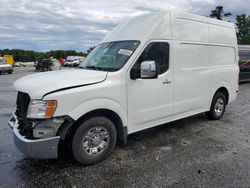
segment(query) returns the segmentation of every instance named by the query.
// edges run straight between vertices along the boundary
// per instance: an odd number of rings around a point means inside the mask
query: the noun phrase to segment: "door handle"
[[[163,84],[170,84],[172,82],[170,80],[166,79],[166,80],[161,83]]]

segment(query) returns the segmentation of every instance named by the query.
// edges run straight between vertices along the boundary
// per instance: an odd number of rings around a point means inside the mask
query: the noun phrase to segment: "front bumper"
[[[46,159],[57,158],[58,156],[58,145],[60,138],[60,136],[53,137],[49,138],[37,139],[27,139],[23,136],[20,134],[18,129],[19,123],[17,118],[15,114],[13,113],[11,118],[8,122],[9,126],[13,129],[13,136],[14,142],[19,151],[25,155],[32,158]]]

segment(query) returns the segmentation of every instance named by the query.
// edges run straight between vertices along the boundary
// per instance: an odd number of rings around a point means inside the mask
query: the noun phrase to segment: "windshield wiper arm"
[[[79,66],[79,68],[84,69],[91,69],[95,70],[108,71],[116,71],[117,69],[118,68],[113,68],[103,67],[99,67],[91,65],[92,66],[88,65],[90,66],[84,66],[86,67]]]
[[[86,66],[85,68],[97,70],[97,67],[95,66]]]
[[[94,66],[88,66],[84,67],[84,68],[96,70],[104,70],[100,67]]]

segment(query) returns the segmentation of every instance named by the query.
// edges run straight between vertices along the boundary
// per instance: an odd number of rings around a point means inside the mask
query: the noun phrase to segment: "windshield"
[[[250,60],[250,49],[249,51],[247,50],[241,50],[239,51],[240,63],[246,62],[244,61]]]
[[[0,59],[0,65],[4,65],[7,64],[5,60],[4,59]]]
[[[94,49],[79,66],[81,68],[109,71],[116,71],[122,68],[136,49],[140,43],[139,41],[117,41],[119,42],[114,42],[104,43],[97,46]]]

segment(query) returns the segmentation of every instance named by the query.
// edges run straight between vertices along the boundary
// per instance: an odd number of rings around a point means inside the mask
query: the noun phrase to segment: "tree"
[[[211,16],[211,18],[215,18],[219,20],[222,20],[224,16],[225,17],[228,17],[232,15],[230,12],[225,13],[223,9],[223,6],[218,6],[213,10],[211,10],[210,18]]]
[[[68,56],[85,56],[88,54],[86,53],[81,52],[77,52],[74,50],[70,50],[66,51],[62,50],[53,50],[46,52],[40,52],[32,51],[17,49],[5,49],[1,50],[0,48],[0,52],[1,56],[8,55],[12,55],[14,56],[14,60],[18,62],[19,61],[23,62],[36,61],[40,59],[53,57],[56,58],[65,58]]]
[[[250,44],[250,15],[247,16],[246,14],[241,14],[243,15],[237,15],[236,17],[236,21],[237,31],[238,29],[237,34],[238,43],[241,44]]]

